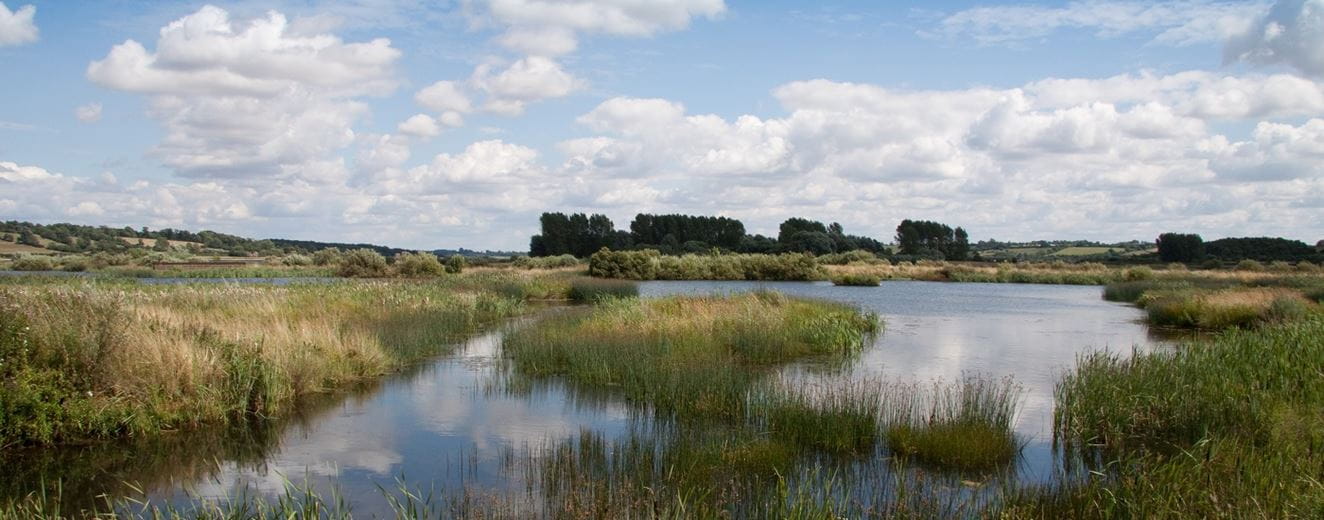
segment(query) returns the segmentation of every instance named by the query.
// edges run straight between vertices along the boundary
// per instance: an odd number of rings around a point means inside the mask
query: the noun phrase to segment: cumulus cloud
[[[490,66],[482,65],[477,68],[471,81],[476,87],[487,94],[484,110],[513,117],[522,113],[527,103],[566,96],[583,86],[582,82],[568,73],[556,62],[550,59],[538,56],[531,56],[517,61],[500,72],[492,72]]]
[[[80,121],[86,123],[98,122],[102,116],[102,112],[103,106],[99,103],[94,102],[79,106],[75,110],[75,117]]]
[[[1242,61],[1258,64],[1286,64],[1308,75],[1317,77],[1324,76],[1324,0],[1279,0],[1268,13],[1237,34],[1228,43],[1225,49],[1225,59],[1229,61]]]
[[[400,123],[396,129],[401,133],[409,136],[425,138],[435,137],[440,134],[441,130],[437,120],[425,114],[417,114]]]
[[[1139,32],[1154,33],[1157,42],[1180,45],[1215,42],[1246,30],[1254,19],[1267,9],[1268,4],[1262,1],[1230,2],[1203,0],[1189,0],[1161,3],[1105,0],[1101,1],[1074,1],[1060,7],[1021,5],[976,7],[956,12],[943,18],[936,29],[922,34],[953,38],[968,37],[982,44],[1004,44],[1041,38],[1063,29],[1093,30],[1098,37],[1109,38]]]
[[[10,10],[4,3],[0,1],[0,47],[21,45],[37,41],[39,37],[39,30],[35,24],[36,7],[32,5],[25,5],[14,11]]]
[[[154,51],[131,39],[113,47],[104,59],[92,62],[87,69],[87,78],[104,87],[149,95],[149,115],[161,123],[166,133],[155,152],[165,164],[183,175],[208,178],[297,177],[311,182],[342,178],[335,161],[326,160],[354,142],[353,124],[367,113],[367,107],[355,97],[389,92],[396,83],[392,67],[400,54],[386,39],[350,44],[331,34],[307,34],[294,30],[283,15],[274,11],[259,19],[234,21],[227,11],[211,5],[162,27]]]
[[[564,97],[582,89],[588,84],[564,68],[558,58],[577,50],[581,34],[601,34],[632,37],[647,37],[663,32],[685,29],[694,18],[717,18],[726,11],[724,0],[683,0],[667,2],[640,2],[633,0],[487,0],[467,5],[471,24],[477,27],[492,27],[502,31],[495,41],[501,46],[522,56],[510,62],[486,63],[477,66],[467,81],[440,81],[418,92],[415,99],[419,104],[440,114],[447,120],[462,122],[461,116],[473,109],[471,99],[481,96],[483,100],[477,104],[483,111],[509,117],[521,115],[529,104],[544,100]]]
[[[1302,192],[1288,196],[1285,186],[1314,189],[1323,184],[1324,120],[1312,117],[1302,124],[1262,120],[1274,117],[1296,118],[1321,114],[1318,85],[1283,75],[1227,77],[1198,71],[1159,76],[1147,73],[1099,79],[1044,80],[1018,88],[911,91],[824,80],[794,81],[772,91],[787,113],[775,118],[690,114],[681,103],[662,99],[612,98],[580,117],[579,122],[597,135],[562,141],[563,176],[624,184],[567,197],[607,209],[623,198],[642,208],[720,213],[744,218],[753,229],[773,229],[778,221],[794,214],[830,214],[852,228],[885,237],[900,218],[965,216],[969,229],[998,236],[1050,236],[1057,232],[1079,236],[1084,228],[1102,238],[1146,235],[1162,231],[1154,226],[1183,222],[1184,228],[1229,233],[1254,229],[1261,217],[1310,222],[1302,213]],[[1211,122],[1231,120],[1256,124],[1249,137],[1237,138],[1211,132]]]

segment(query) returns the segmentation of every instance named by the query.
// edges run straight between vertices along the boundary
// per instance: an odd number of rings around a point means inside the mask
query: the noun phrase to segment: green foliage
[[[313,259],[307,255],[299,254],[292,254],[281,257],[280,261],[282,265],[298,267],[299,266],[305,266],[314,265]]]
[[[1321,252],[1300,241],[1281,238],[1258,237],[1248,238],[1228,238],[1212,241],[1206,244],[1207,254],[1211,257],[1230,262],[1251,259],[1263,262],[1278,260],[1285,261],[1297,261],[1311,259],[1319,261]]]
[[[370,249],[355,249],[344,254],[339,261],[337,268],[337,275],[344,277],[361,277],[366,278],[373,277],[377,278],[384,277],[388,274],[388,266],[384,256]]]
[[[674,241],[683,245],[692,242],[702,244],[702,249],[713,247],[736,251],[745,235],[745,227],[739,220],[723,217],[695,216],[675,214],[662,215],[642,214],[636,215],[630,226],[630,238],[632,243],[638,246],[649,245],[657,246],[665,243],[669,235]],[[620,249],[619,245],[613,249]]]
[[[574,255],[565,255],[538,257],[516,257],[511,264],[515,267],[523,269],[555,269],[580,266],[580,261]]]
[[[540,218],[541,234],[531,238],[530,255],[534,257],[553,256],[567,254],[579,257],[585,257],[604,247],[623,247],[629,245],[622,242],[620,234],[615,230],[612,221],[604,215],[596,214],[590,216],[580,213],[568,215],[559,213],[543,213]]]
[[[839,265],[862,264],[870,264],[887,263],[873,253],[869,251],[858,249],[845,252],[818,256],[816,260],[820,265]]]
[[[795,280],[800,281],[821,279],[825,277],[813,256],[789,253],[778,255],[743,254],[664,256],[654,250],[632,251],[613,251],[604,249],[591,256],[589,264],[589,274],[596,277],[638,280]]]
[[[11,263],[10,268],[16,271],[49,271],[55,269],[55,265],[49,256],[42,255],[22,255]]]
[[[1152,280],[1155,275],[1154,271],[1147,267],[1140,266],[1136,267],[1132,267],[1125,270],[1122,277],[1124,281],[1130,282]]]
[[[925,393],[916,387],[900,388],[898,396],[885,400],[893,407],[886,433],[889,449],[900,456],[943,467],[965,470],[987,470],[1012,461],[1020,449],[1013,430],[1020,388],[1010,380],[992,381],[974,377],[968,377],[955,386],[935,384],[931,392]]]
[[[393,268],[396,275],[406,277],[430,277],[442,275],[446,272],[445,268],[434,254],[427,252],[419,252],[415,253],[399,253],[394,257]],[[378,275],[365,275],[369,277]]]
[[[312,256],[312,264],[319,266],[325,266],[338,264],[342,256],[342,252],[337,248],[331,247],[318,250]]]
[[[948,226],[937,222],[925,221],[914,221],[907,219],[898,224],[895,239],[903,255],[926,256],[932,254],[939,255],[939,259],[956,260],[965,260],[969,253],[968,235],[960,226],[954,230]]]
[[[445,269],[447,273],[456,274],[460,274],[467,266],[467,262],[464,256],[456,254],[451,256],[446,260]]]
[[[1160,259],[1165,262],[1190,262],[1198,260],[1205,255],[1204,240],[1197,234],[1162,233],[1157,240],[1157,246]]]
[[[1250,259],[1245,259],[1237,263],[1235,269],[1239,271],[1247,271],[1256,272],[1264,270],[1264,266],[1258,261]]]

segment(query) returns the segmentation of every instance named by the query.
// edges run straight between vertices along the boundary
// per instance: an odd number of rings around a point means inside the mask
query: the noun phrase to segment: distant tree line
[[[818,255],[864,250],[880,255],[891,255],[890,249],[881,241],[865,236],[847,234],[840,223],[826,224],[805,218],[795,217],[782,222],[775,238],[757,234],[750,235],[741,221],[726,217],[638,214],[629,225],[629,231],[616,230],[612,221],[602,214],[567,213],[542,213],[540,220],[541,233],[530,238],[530,256],[556,256],[566,254],[584,258],[604,247],[615,251],[632,250],[656,250],[664,254],[702,253],[717,250],[740,253],[810,253]],[[919,244],[912,254],[923,254],[943,258],[964,259],[969,248],[964,231],[957,227],[958,233],[940,224],[934,228],[924,227]]]
[[[1317,262],[1324,258],[1319,246],[1313,247],[1300,241],[1274,237],[1254,237],[1226,238],[1205,242],[1199,234],[1163,233],[1156,240],[1160,260],[1167,262],[1193,262],[1205,260],[1232,262],[1243,260],[1300,262],[1305,261]]]

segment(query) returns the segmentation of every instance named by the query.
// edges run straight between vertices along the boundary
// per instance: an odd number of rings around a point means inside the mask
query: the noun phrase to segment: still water
[[[195,498],[220,499],[244,495],[279,493],[288,482],[305,483],[324,494],[336,493],[361,514],[388,513],[388,505],[379,487],[393,489],[402,478],[413,488],[441,493],[467,489],[513,496],[528,489],[511,461],[587,430],[614,438],[642,420],[622,402],[599,399],[585,401],[558,384],[539,385],[529,391],[511,392],[501,389],[498,363],[502,329],[466,340],[454,353],[379,382],[308,402],[293,417],[250,427],[175,433],[152,438],[4,454],[0,471],[0,494],[11,496],[32,491],[45,482],[60,481],[65,499],[94,504],[96,495],[145,497],[158,502],[180,502]],[[1016,430],[1026,445],[1015,470],[1019,478],[1033,481],[1051,478],[1054,467],[1051,446],[1052,385],[1081,353],[1101,348],[1124,352],[1165,347],[1165,342],[1149,333],[1137,308],[1101,300],[1099,287],[1041,285],[887,282],[879,287],[835,287],[826,283],[772,282],[648,282],[640,285],[643,297],[766,289],[853,304],[882,316],[886,328],[861,357],[835,377],[882,378],[892,381],[953,381],[965,375],[1014,378],[1024,389]],[[521,327],[523,319],[506,326]]]

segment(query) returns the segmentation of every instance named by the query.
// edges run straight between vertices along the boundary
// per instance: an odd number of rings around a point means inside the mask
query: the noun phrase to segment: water
[[[519,393],[500,391],[496,364],[502,333],[501,329],[468,340],[455,353],[402,374],[337,395],[322,396],[302,405],[297,414],[282,421],[223,431],[197,431],[85,446],[6,453],[0,473],[0,494],[11,496],[31,491],[43,481],[62,480],[66,498],[88,500],[100,494],[140,496],[160,502],[278,492],[289,482],[306,483],[325,495],[334,492],[351,503],[358,514],[387,513],[387,506],[378,486],[393,489],[399,476],[423,490],[455,491],[468,487],[516,495],[528,486],[511,467],[511,453],[537,449],[591,430],[612,439],[640,421],[622,402],[606,399],[584,400],[554,382]],[[1103,301],[1098,287],[914,282],[888,282],[879,287],[835,287],[827,283],[651,282],[640,284],[643,296],[727,292],[769,288],[791,294],[846,302],[880,314],[886,329],[843,376],[909,381],[954,380],[966,374],[1013,378],[1026,389],[1016,429],[1027,445],[1015,471],[1023,479],[1042,480],[1052,476],[1051,421],[1053,384],[1081,353],[1094,349],[1130,350],[1160,348],[1164,342],[1150,335],[1137,308]]]

